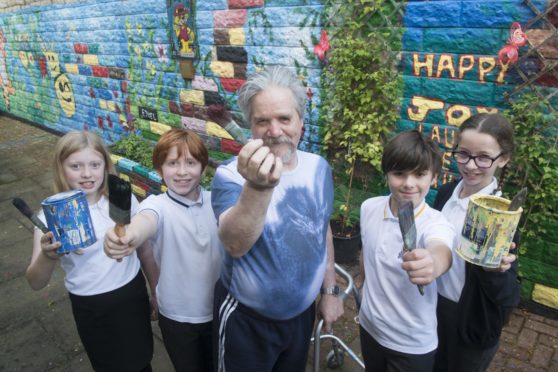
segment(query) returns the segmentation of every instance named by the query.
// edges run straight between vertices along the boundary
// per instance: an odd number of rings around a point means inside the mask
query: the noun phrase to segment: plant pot
[[[354,264],[358,262],[359,255],[359,251],[361,247],[361,239],[360,228],[358,225],[353,229],[352,234],[345,234],[341,235],[333,231],[333,235],[334,253],[336,263],[345,264]]]

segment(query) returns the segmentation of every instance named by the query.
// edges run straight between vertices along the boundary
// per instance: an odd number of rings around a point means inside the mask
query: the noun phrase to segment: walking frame
[[[345,344],[341,339],[332,333],[322,334],[323,320],[322,318],[316,326],[314,333],[314,337],[311,338],[311,342],[314,343],[314,353],[313,372],[319,372],[320,356],[320,342],[324,339],[331,339],[332,349],[328,354],[327,359],[328,368],[337,368],[343,365],[345,352],[363,369],[365,368],[364,364],[352,349]],[[357,289],[354,284],[352,276],[339,265],[335,263],[335,271],[346,283],[346,288],[341,292],[339,296],[344,303],[347,299],[349,295],[353,294],[357,305],[357,309],[360,309],[360,297]]]

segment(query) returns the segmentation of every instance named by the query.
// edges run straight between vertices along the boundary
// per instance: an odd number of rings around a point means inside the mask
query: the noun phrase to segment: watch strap
[[[323,288],[320,289],[320,293],[323,295],[329,295],[338,296],[340,292],[339,286],[335,285],[334,286]]]

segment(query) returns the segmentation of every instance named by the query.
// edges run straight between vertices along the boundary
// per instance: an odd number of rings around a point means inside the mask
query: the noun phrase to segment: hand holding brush
[[[109,199],[109,214],[111,219],[116,223],[115,228],[115,232],[118,237],[122,237],[126,235],[125,225],[130,224],[131,208],[131,187],[130,183],[125,181],[116,175],[109,174],[108,177]],[[121,262],[123,258],[118,258],[117,261]]]
[[[56,252],[56,250],[61,247],[61,243],[57,241],[54,241],[54,237],[52,232],[50,232],[43,222],[40,220],[23,199],[17,197],[12,199],[12,204],[25,216],[39,229],[43,232],[40,243],[41,243],[41,250],[44,255],[48,258],[54,260],[59,258],[62,254]]]

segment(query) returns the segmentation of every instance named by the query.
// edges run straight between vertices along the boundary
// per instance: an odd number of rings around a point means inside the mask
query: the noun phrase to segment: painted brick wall
[[[197,1],[195,22],[199,45],[199,57],[195,62],[195,76],[193,80],[182,79],[177,60],[170,56],[166,0],[43,1],[11,0],[0,6],[0,74],[4,97],[0,101],[0,110],[62,132],[74,129],[87,129],[99,133],[108,142],[113,142],[126,132],[139,130],[145,137],[155,139],[171,127],[188,127],[202,134],[209,148],[232,153],[240,147],[226,131],[208,118],[207,106],[213,103],[227,104],[237,122],[245,127],[236,104],[236,92],[247,76],[268,63],[289,66],[314,93],[305,116],[306,129],[301,148],[316,152],[320,150],[320,137],[317,125],[318,86],[321,67],[311,52],[320,30],[319,20],[322,9],[321,1],[295,0],[233,0]]]
[[[212,103],[226,103],[232,110],[236,121],[243,124],[236,105],[236,91],[246,77],[264,65],[273,63],[291,66],[313,93],[305,116],[306,128],[301,148],[316,152],[320,150],[321,137],[318,121],[320,65],[312,54],[312,46],[317,40],[323,8],[320,0],[231,0],[197,1],[196,30],[199,40],[199,57],[196,61],[196,77],[191,81],[181,78],[177,61],[170,57],[166,0],[82,0],[52,0],[48,1],[8,0],[0,3],[0,85],[3,90],[0,109],[60,131],[85,128],[98,132],[108,141],[114,141],[127,131],[140,130],[144,136],[154,139],[170,127],[187,127],[201,132],[211,148],[233,153],[239,148],[227,132],[208,118],[207,106]],[[522,0],[478,1],[408,1],[404,21],[406,29],[402,57],[405,85],[399,130],[420,127],[448,150],[453,145],[455,128],[467,117],[476,112],[501,110],[506,107],[501,94],[513,87],[518,80],[497,65],[496,54],[507,38],[510,24],[514,21],[524,23],[534,15]],[[440,182],[449,181],[456,173],[446,157]],[[547,0],[534,0],[540,10],[547,6]]]
[[[456,176],[457,170],[450,160],[450,152],[455,143],[456,130],[462,122],[475,113],[498,111],[508,108],[502,93],[513,90],[520,81],[519,77],[498,65],[497,54],[507,41],[511,24],[518,21],[523,26],[536,15],[522,0],[484,1],[408,1],[404,18],[405,28],[402,61],[404,76],[404,93],[399,130],[418,128],[435,140],[445,151],[443,172],[438,180],[438,184],[448,182]],[[522,243],[528,249],[519,259],[520,275],[522,279],[522,297],[558,309],[558,259],[554,251],[557,236],[555,231],[552,236]],[[537,29],[536,24],[534,29],[526,32],[533,45],[539,45],[551,31]],[[543,91],[557,90],[558,82],[550,74],[537,81]],[[542,66],[532,59],[519,67],[528,77],[539,71]],[[550,43],[542,51],[546,58],[558,59],[557,45]],[[538,10],[544,11],[550,3],[545,0],[533,0]],[[429,197],[436,195],[434,190]]]
[[[405,29],[402,58],[404,77],[404,93],[399,130],[419,128],[432,137],[445,151],[443,172],[438,181],[442,184],[453,179],[458,172],[450,161],[449,152],[455,143],[455,130],[462,122],[475,113],[499,111],[508,107],[502,94],[514,88],[519,81],[518,77],[498,64],[497,54],[507,41],[511,24],[516,21],[523,25],[536,15],[522,0],[474,1],[411,1],[407,3],[404,21]],[[547,0],[534,0],[538,10],[546,10]]]

